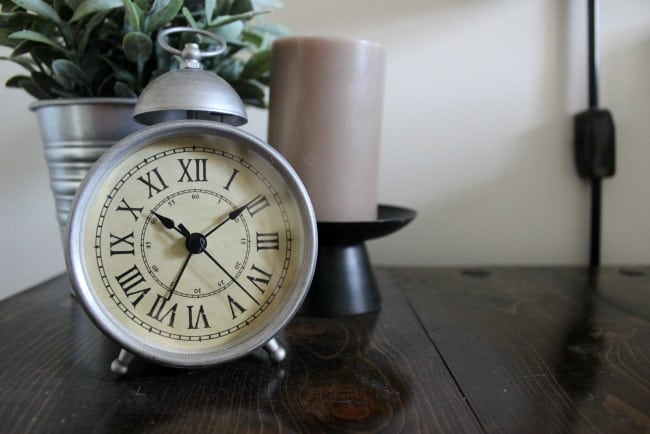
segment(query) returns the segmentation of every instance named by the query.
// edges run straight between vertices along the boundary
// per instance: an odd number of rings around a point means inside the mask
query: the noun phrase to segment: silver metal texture
[[[64,232],[73,197],[79,186],[93,164],[102,154],[116,142],[144,126],[133,121],[132,116],[136,99],[100,98],[44,100],[30,104],[30,109],[36,113],[44,146],[44,154],[49,170],[51,190],[54,196],[58,221],[61,232]]]
[[[134,118],[139,122],[150,125],[172,120],[192,119],[207,120],[238,126],[245,124],[248,120],[244,104],[235,90],[223,79],[214,73],[203,70],[199,62],[200,58],[217,54],[225,49],[226,43],[219,36],[203,30],[179,27],[168,29],[158,40],[162,47],[171,53],[182,54],[184,61],[180,69],[168,72],[151,81],[140,95],[134,111]],[[222,48],[207,52],[201,52],[196,44],[187,44],[184,50],[180,51],[169,46],[164,39],[167,34],[179,32],[196,33],[207,36],[220,43]]]
[[[208,366],[236,359],[256,349],[266,346],[273,360],[284,358],[284,350],[272,339],[294,316],[308,292],[316,266],[318,240],[315,214],[305,187],[295,171],[280,153],[258,138],[244,131],[228,125],[198,120],[184,120],[168,122],[147,128],[130,135],[107,151],[92,169],[82,184],[75,198],[66,234],[66,262],[72,285],[84,309],[101,330],[117,342],[128,352],[165,365],[188,367]],[[251,334],[243,336],[219,348],[200,350],[172,350],[146,342],[125,327],[111,315],[100,299],[90,279],[84,251],[94,241],[85,238],[85,227],[92,223],[88,221],[88,214],[97,200],[96,195],[100,187],[119,164],[134,153],[163,139],[189,135],[222,137],[234,141],[248,153],[255,153],[267,161],[281,175],[296,201],[304,232],[304,253],[297,266],[296,280],[283,282],[283,290],[288,294],[277,302],[275,313]]]
[[[214,57],[223,53],[227,48],[227,44],[223,38],[211,32],[205,30],[188,27],[171,27],[158,32],[157,43],[166,51],[171,54],[177,55],[183,57],[186,61],[189,57],[194,60],[199,60],[206,57]],[[192,50],[192,53],[188,53],[172,47],[166,42],[166,36],[175,33],[195,33],[206,37],[217,43],[217,48],[209,51],[198,51]],[[187,44],[190,45],[197,45],[195,44]]]

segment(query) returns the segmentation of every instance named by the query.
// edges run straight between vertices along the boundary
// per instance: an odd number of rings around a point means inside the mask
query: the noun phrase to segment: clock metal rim
[[[196,367],[213,365],[238,358],[264,345],[276,335],[297,312],[308,290],[315,270],[317,250],[317,229],[315,213],[305,187],[293,168],[279,152],[255,136],[229,125],[201,120],[181,120],[167,122],[142,129],[128,136],[114,145],[94,164],[78,190],[73,201],[65,235],[65,257],[70,280],[77,297],[92,320],[102,331],[132,353],[161,364],[182,367]],[[142,339],[129,332],[107,313],[92,288],[92,284],[86,272],[87,266],[83,250],[84,230],[92,202],[102,183],[121,161],[130,155],[161,139],[195,134],[215,135],[233,140],[240,146],[249,146],[280,173],[294,195],[302,221],[305,240],[303,262],[298,264],[298,278],[294,285],[282,289],[292,291],[282,301],[273,317],[251,335],[246,335],[215,349],[203,350],[171,351],[147,343]]]

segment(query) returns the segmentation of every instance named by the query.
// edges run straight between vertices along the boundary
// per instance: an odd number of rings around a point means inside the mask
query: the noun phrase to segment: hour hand
[[[245,204],[234,210],[229,213],[227,218],[223,220],[213,228],[206,233],[205,238],[214,232],[222,226],[229,221],[237,219],[247,208],[253,202],[259,198],[259,195],[254,198]]]
[[[190,233],[187,229],[183,224],[176,225],[176,223],[170,218],[164,216],[154,211],[151,211],[167,229],[172,229],[178,232],[186,238],[190,237]]]

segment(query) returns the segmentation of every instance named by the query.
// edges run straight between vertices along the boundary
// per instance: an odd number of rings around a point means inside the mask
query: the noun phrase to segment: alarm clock
[[[203,367],[232,360],[264,347],[273,361],[280,362],[287,352],[274,337],[297,312],[308,290],[315,269],[317,245],[316,220],[307,192],[295,171],[279,153],[258,138],[236,127],[246,122],[246,114],[240,98],[224,80],[200,67],[200,57],[219,55],[227,46],[220,37],[202,30],[173,27],[160,33],[158,40],[163,48],[184,58],[182,67],[158,77],[144,90],[134,110],[134,119],[151,125],[119,141],[96,162],[75,196],[66,231],[66,262],[74,290],[84,309],[97,326],[123,348],[111,367],[116,374],[125,374],[133,355],[161,364],[179,367]],[[188,44],[181,52],[169,46],[164,38],[172,32],[196,32],[213,39],[218,47],[210,52],[201,52],[197,44]]]

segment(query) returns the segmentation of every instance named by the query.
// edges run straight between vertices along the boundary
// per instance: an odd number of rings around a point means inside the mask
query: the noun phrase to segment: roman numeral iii
[[[279,250],[279,232],[256,232],[256,241],[257,251],[264,250]]]

